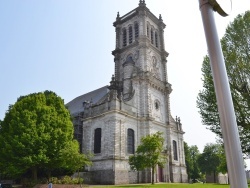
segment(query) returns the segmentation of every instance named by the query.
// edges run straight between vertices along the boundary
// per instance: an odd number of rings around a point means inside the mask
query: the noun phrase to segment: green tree
[[[80,176],[79,172],[83,167],[84,166],[88,166],[92,165],[92,161],[90,161],[90,157],[91,158],[94,156],[90,153],[84,155],[79,152],[79,144],[77,140],[74,140],[71,142],[66,143],[68,144],[65,148],[61,150],[60,155],[61,158],[63,162],[63,165],[62,165],[66,170],[74,172],[78,172],[78,180],[80,184]]]
[[[184,148],[185,158],[186,170],[187,168],[188,181],[191,177],[191,165],[192,167],[191,160],[191,156],[189,151],[189,147],[187,143],[185,141],[184,144]]]
[[[14,105],[10,105],[3,121],[1,121],[0,138],[0,166],[3,171],[1,172],[12,177],[19,177],[29,171],[31,171],[33,179],[37,179],[37,174],[39,169],[48,172],[48,176],[53,170],[62,168],[70,170],[74,170],[78,169],[85,164],[89,162],[85,155],[79,154],[79,145],[73,138],[73,126],[69,111],[65,108],[63,100],[53,92],[49,91],[36,93],[25,96],[21,96]],[[79,164],[72,162],[64,162],[75,157],[79,160]],[[71,153],[70,159],[69,157],[69,153]]]
[[[129,163],[132,169],[141,170],[143,170],[147,168],[151,168],[152,172],[152,184],[154,184],[154,176],[156,165],[159,165],[161,168],[166,162],[167,158],[166,154],[166,150],[164,150],[164,138],[162,137],[162,133],[158,132],[157,133],[143,137],[141,139],[141,145],[139,145],[136,151],[135,155],[129,157]]]
[[[217,169],[217,171],[223,173],[223,174],[227,173],[227,166],[226,157],[225,153],[224,146],[220,144],[218,150],[218,155],[220,159],[220,163]]]
[[[227,28],[224,36],[221,40],[221,44],[225,60],[226,67],[234,106],[241,143],[243,153],[247,155],[250,151],[250,110],[249,112],[250,104],[250,36],[250,11],[246,11],[244,15],[238,15],[234,20]],[[207,55],[204,59],[202,67],[203,80],[203,90],[199,92],[197,100],[197,106],[202,119],[203,124],[207,126],[211,131],[215,133],[220,137],[222,137],[215,93],[213,84],[212,71],[211,73],[210,62]]]
[[[199,166],[202,173],[207,174],[213,174],[214,176],[214,182],[216,182],[216,176],[218,173],[219,172],[218,169],[220,167],[221,161],[220,155],[221,149],[221,145],[217,144],[215,144],[209,143],[211,144],[206,144],[206,146],[204,148],[203,153],[199,156],[198,161]]]
[[[93,163],[89,160],[92,156],[92,154],[91,153],[87,154],[84,155],[79,152],[79,144],[77,140],[73,140],[73,141],[67,143],[67,146],[63,148],[60,152],[60,155],[59,155],[63,163],[63,167],[74,172],[79,171],[77,170],[83,169],[81,168],[85,165],[89,166]]]
[[[200,154],[200,153],[197,146],[196,145],[192,146],[189,147],[186,143],[184,146],[185,152],[185,159],[187,167],[188,178],[191,179],[194,183],[195,179],[199,179],[201,176],[199,166],[197,161]],[[185,148],[186,146],[186,150]]]

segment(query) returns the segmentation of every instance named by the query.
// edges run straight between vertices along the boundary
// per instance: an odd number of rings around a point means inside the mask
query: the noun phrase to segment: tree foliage
[[[225,174],[227,172],[227,168],[226,159],[224,151],[223,144],[221,143],[213,144],[215,143],[206,144],[202,153],[200,153],[197,146],[196,145],[192,146],[188,146],[188,145],[185,141],[184,143],[185,157],[185,161],[187,169],[188,178],[195,182],[196,179],[203,179],[203,177],[207,174],[213,174],[215,175],[221,172]]]
[[[62,166],[67,170],[69,170],[75,172],[78,170],[83,169],[81,168],[85,165],[91,165],[92,163],[90,160],[90,159],[93,155],[91,153],[83,155],[84,154],[79,153],[79,144],[77,140],[73,140],[73,141],[67,143],[67,146],[63,148],[60,152],[60,156],[62,160],[63,164]]]
[[[154,174],[156,166],[157,165],[161,167],[166,163],[167,158],[166,154],[166,150],[164,150],[164,138],[162,137],[162,133],[158,132],[157,133],[143,137],[141,139],[141,145],[139,145],[136,151],[135,155],[129,157],[129,163],[132,169],[141,170],[143,170],[147,168],[151,168],[152,170],[152,184],[154,184]]]
[[[201,175],[198,163],[197,161],[200,154],[200,153],[197,146],[190,146],[190,148],[186,142],[184,142],[185,160],[186,165],[187,169],[188,179],[192,179],[193,183],[195,180],[195,179],[199,179],[201,176]]]
[[[221,40],[221,44],[225,60],[226,67],[230,85],[232,97],[233,102],[237,121],[243,153],[248,154],[250,151],[250,110],[249,112],[250,104],[250,36],[250,11],[246,11],[244,15],[238,15],[232,23],[230,23],[226,30],[224,37]],[[207,55],[204,59],[202,67],[203,79],[203,90],[199,92],[197,100],[197,106],[202,119],[203,124],[207,126],[211,131],[222,137],[221,129],[214,88],[212,74],[210,66],[210,62]]]
[[[220,163],[217,169],[217,171],[223,173],[223,174],[227,173],[227,167],[226,156],[224,148],[224,145],[222,144],[218,144],[218,154],[220,161]]]
[[[202,173],[207,174],[213,174],[214,176],[214,182],[216,182],[216,176],[219,172],[226,173],[227,171],[226,164],[226,160],[225,156],[224,149],[221,144],[215,144],[209,143],[211,144],[206,144],[206,146],[204,148],[203,153],[199,156],[198,161],[199,166]]]
[[[85,156],[79,153],[79,145],[73,138],[73,124],[72,124],[69,111],[65,108],[63,100],[53,92],[49,91],[44,92],[36,93],[25,96],[21,96],[14,105],[10,105],[0,126],[0,163],[1,173],[13,177],[19,177],[29,171],[32,171],[33,178],[37,178],[38,170],[47,171],[48,173],[61,168],[74,171],[90,161]],[[72,160],[78,160],[79,164],[75,161]]]

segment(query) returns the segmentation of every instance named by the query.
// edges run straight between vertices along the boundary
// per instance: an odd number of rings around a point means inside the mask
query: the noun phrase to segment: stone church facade
[[[168,53],[165,51],[164,40],[164,31],[165,25],[162,20],[161,15],[157,17],[147,8],[144,0],[140,0],[138,7],[123,16],[117,15],[116,21],[113,23],[116,33],[116,44],[115,49],[112,53],[114,57],[115,65],[115,71],[109,86],[105,86],[76,98],[69,102],[67,106],[74,118],[75,136],[79,141],[82,153],[92,152],[94,156],[92,160],[94,164],[86,169],[91,175],[91,181],[96,183],[105,184],[121,184],[150,182],[152,175],[150,169],[142,171],[132,171],[128,163],[129,156],[134,154],[141,138],[149,134],[152,134],[158,131],[162,132],[164,138],[165,154],[169,156],[164,168],[157,167],[156,173],[154,175],[158,182],[187,182],[187,177],[184,152],[183,133],[182,126],[178,118],[174,119],[171,115],[170,110],[170,100],[169,96],[172,90],[167,78],[167,68],[166,66]]]

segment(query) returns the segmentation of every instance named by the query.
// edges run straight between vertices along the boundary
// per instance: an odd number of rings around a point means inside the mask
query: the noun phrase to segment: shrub
[[[83,182],[83,178],[74,178],[72,179],[74,183],[75,184],[82,184]]]
[[[71,177],[69,176],[64,176],[61,181],[62,184],[71,184]]]
[[[61,179],[56,178],[58,177],[52,177],[50,180],[51,183],[56,184],[82,184],[83,182],[83,178],[72,178],[69,176],[65,176]]]
[[[52,182],[50,183],[57,184],[58,184],[59,181],[57,177],[52,177],[50,181]]]

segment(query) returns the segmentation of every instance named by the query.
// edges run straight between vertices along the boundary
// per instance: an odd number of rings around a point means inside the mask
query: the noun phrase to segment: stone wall
[[[93,176],[92,175],[93,181],[94,183],[99,184],[105,184],[103,185],[107,184],[105,185],[111,184],[111,185],[115,184],[115,175],[114,171],[110,170],[101,170],[97,171],[94,171],[92,172]]]
[[[187,183],[188,181],[188,177],[186,171],[186,167],[183,167],[175,165],[171,165],[170,168],[171,168],[170,177],[171,182],[176,183]]]
[[[151,183],[151,170],[149,169],[141,171],[139,173],[139,177],[138,180],[139,178],[139,183]]]
[[[138,171],[130,171],[128,172],[129,180],[129,184],[134,184],[138,183]]]
[[[93,183],[92,173],[90,172],[79,172],[79,174],[77,173],[75,173],[70,177],[75,178],[79,178],[77,177],[83,178],[83,183],[86,184],[93,184],[94,182]],[[53,186],[54,188],[54,185]]]
[[[127,170],[116,170],[115,173],[115,180],[114,184],[118,185],[119,184],[129,184],[129,174]]]
[[[221,184],[229,184],[229,179],[228,174],[224,174],[220,173],[218,175],[218,183]]]

